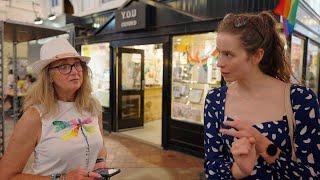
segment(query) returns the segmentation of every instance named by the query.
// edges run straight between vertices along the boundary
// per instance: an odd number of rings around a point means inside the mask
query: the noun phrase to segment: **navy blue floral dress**
[[[265,160],[261,157],[258,158],[256,165],[250,176],[245,179],[320,179],[320,131],[319,104],[315,94],[308,88],[297,85],[291,85],[291,101],[296,122],[296,128],[294,133],[296,140],[295,139],[297,161],[291,161],[291,144],[288,127],[287,117],[285,116],[280,120],[271,121],[258,124],[253,126],[282,150],[282,152],[274,164],[267,164]],[[204,141],[205,151],[205,171],[207,179],[233,179],[231,168],[234,160],[230,151],[232,142],[234,138],[226,135],[222,135],[219,130],[224,119],[224,110],[227,87],[225,86],[220,88],[211,90],[207,95],[204,113],[204,125],[205,137]]]

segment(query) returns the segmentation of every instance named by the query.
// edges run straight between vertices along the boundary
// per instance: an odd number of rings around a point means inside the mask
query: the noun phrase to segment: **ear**
[[[261,48],[259,48],[252,56],[252,62],[257,65],[259,64],[262,59],[264,55],[264,50]]]

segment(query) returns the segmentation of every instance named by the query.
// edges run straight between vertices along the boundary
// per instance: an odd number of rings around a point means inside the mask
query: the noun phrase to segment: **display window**
[[[92,83],[93,95],[101,102],[102,106],[107,107],[109,107],[110,85],[110,57],[109,53],[110,51],[109,47],[109,43],[101,43],[99,44],[82,45],[81,48],[81,55],[91,57],[91,59],[88,65],[90,67],[92,74]]]
[[[319,71],[320,53],[320,49],[319,45],[316,44],[311,41],[309,41],[308,44],[307,56],[306,73],[306,86],[310,88],[317,94],[318,93]]]
[[[294,83],[301,83],[303,80],[303,76],[302,78],[303,72],[303,64],[304,48],[305,40],[297,36],[293,35],[292,34],[291,49],[291,66],[293,74],[293,77],[291,77],[291,81]]]
[[[218,54],[216,50],[216,33],[211,32],[209,33],[191,35],[175,36],[173,37],[172,72],[172,89],[171,118],[176,120],[187,121],[200,124],[203,124],[203,112],[206,94],[212,88],[221,86],[221,75],[220,70],[217,66]]]

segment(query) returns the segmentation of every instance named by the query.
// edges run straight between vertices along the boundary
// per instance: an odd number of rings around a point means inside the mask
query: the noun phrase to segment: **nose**
[[[219,58],[217,62],[217,67],[222,68],[225,66],[224,61],[223,62],[222,58]]]
[[[71,67],[71,68],[70,72],[71,70],[70,74],[73,74],[78,73],[78,72],[73,64]]]

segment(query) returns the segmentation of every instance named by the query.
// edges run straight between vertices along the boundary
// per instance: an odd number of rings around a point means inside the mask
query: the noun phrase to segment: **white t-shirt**
[[[34,162],[32,165],[32,174],[42,175],[46,176],[58,173],[66,173],[79,167],[80,167],[89,171],[93,170],[97,157],[103,146],[103,141],[99,127],[98,117],[93,117],[88,113],[79,114],[73,102],[68,102],[58,101],[59,114],[54,117],[42,117],[41,118],[42,126],[42,131],[40,140],[34,151]],[[42,116],[42,106],[33,106],[40,112],[40,116]]]

